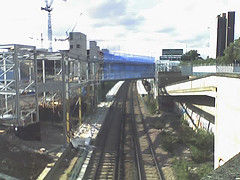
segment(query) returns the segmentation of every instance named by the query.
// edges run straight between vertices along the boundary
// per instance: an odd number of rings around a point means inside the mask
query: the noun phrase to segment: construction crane
[[[49,4],[48,1],[49,0],[45,0],[46,7],[45,5],[45,7],[41,7],[41,10],[45,10],[44,11],[48,12],[48,36],[49,46],[48,51],[51,52],[52,52],[52,30],[51,15],[51,11],[54,9],[50,6],[52,6],[54,0],[50,0]],[[62,0],[65,1],[67,0]]]
[[[41,10],[43,10],[47,12],[48,12],[48,36],[49,46],[48,51],[51,52],[52,52],[52,31],[51,16],[51,10],[52,12],[53,8],[51,8],[51,6],[54,0],[51,0],[49,4],[48,1],[49,0],[45,0],[46,6],[47,7],[41,7]]]

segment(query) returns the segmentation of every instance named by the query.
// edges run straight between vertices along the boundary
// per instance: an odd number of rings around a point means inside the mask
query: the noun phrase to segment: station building
[[[159,60],[156,62],[157,66],[157,71],[177,71],[179,70],[179,66],[181,58],[183,54],[183,49],[162,49],[162,56],[160,56]]]

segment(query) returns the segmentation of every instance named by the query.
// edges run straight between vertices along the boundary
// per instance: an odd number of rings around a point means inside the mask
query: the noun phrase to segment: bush
[[[186,144],[187,144],[187,145],[192,143],[193,139],[192,139],[195,133],[192,128],[190,128],[188,123],[185,119],[184,121],[182,117],[181,119],[181,129],[183,133],[182,133],[183,135],[181,137],[182,141]]]
[[[166,132],[164,131],[160,134],[162,135],[161,142],[162,147],[165,151],[172,152],[173,152],[174,148],[174,147],[178,142],[179,144],[179,140],[178,137],[174,134],[170,132]]]
[[[213,149],[214,141],[214,137],[213,133],[211,133],[201,129],[197,129],[199,130],[195,133],[195,143],[194,145],[200,149],[206,149],[210,150]]]
[[[190,172],[189,170],[192,165],[190,162],[182,158],[178,159],[175,156],[173,166],[174,169],[178,180],[186,180],[190,179]]]
[[[198,129],[196,133],[195,131],[190,141],[191,143],[189,146],[191,150],[192,154],[192,158],[194,162],[200,163],[213,160],[213,153],[214,139],[213,134],[208,132],[204,130]]]
[[[211,162],[209,163],[205,163],[201,165],[197,171],[197,174],[200,180],[203,176],[204,177],[208,174],[213,170],[213,163]]]
[[[183,158],[177,159],[175,156],[173,166],[177,179],[182,180],[189,180],[200,179],[205,176],[213,170],[213,163],[196,164]]]
[[[177,159],[175,156],[173,165],[174,171],[177,179],[184,180],[189,180],[200,179],[206,175],[213,170],[213,154],[214,138],[213,134],[201,129],[193,130],[189,125],[187,121],[183,120],[183,116],[181,119],[181,125],[179,129],[180,132],[178,136],[169,131],[162,132],[162,146],[164,150],[171,152],[174,150],[176,143],[183,143],[189,147],[191,152],[191,158],[186,159],[182,158]]]
[[[182,121],[182,130],[184,135],[181,138],[184,143],[191,149],[193,162],[200,163],[208,161],[212,161],[213,159],[214,139],[214,135],[211,133],[201,129],[197,129],[197,131],[194,130],[189,127],[187,122],[183,120]]]
[[[209,155],[209,152],[207,150],[198,148],[197,147],[192,145],[191,147],[190,145],[190,149],[192,154],[192,160],[197,163],[201,163],[205,162],[209,160],[211,160],[212,154],[210,153]]]
[[[165,123],[164,123],[160,121],[156,121],[155,123],[154,121],[153,127],[156,129],[163,129],[165,127]]]
[[[145,103],[150,114],[152,114],[156,113],[158,109],[157,104],[157,100],[156,100],[152,97],[146,97],[145,99]]]

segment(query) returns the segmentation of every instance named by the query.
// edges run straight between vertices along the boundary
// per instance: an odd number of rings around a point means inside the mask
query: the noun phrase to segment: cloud
[[[155,31],[158,33],[159,33],[170,34],[168,33],[172,34],[176,32],[176,28],[174,27],[168,27]]]
[[[150,9],[152,8],[162,1],[163,0],[148,0],[146,4],[146,0],[129,0],[129,6],[131,6],[131,8],[137,10],[135,11],[140,11],[144,9]]]
[[[190,48],[201,48],[208,47],[209,45],[209,34],[205,33],[201,33],[203,34],[198,34],[190,38],[186,39],[178,39],[178,42],[188,44],[186,45]]]
[[[129,30],[133,30],[144,22],[144,18],[143,16],[139,16],[136,12],[128,12],[127,7],[127,0],[120,1],[114,0],[108,0],[94,7],[90,8],[89,13],[90,17],[96,20],[94,27],[116,26],[122,26]]]
[[[126,7],[127,9],[126,3],[127,5],[126,0],[120,1],[112,0],[108,0],[97,6],[90,8],[89,11],[90,16],[95,19],[101,19],[114,18],[119,16],[123,16],[126,12]]]
[[[125,16],[121,18],[119,18],[118,22],[119,24],[124,26],[128,28],[129,29],[135,28],[136,26],[141,25],[144,21],[144,17],[135,15],[129,16],[131,15],[126,15],[128,16]]]

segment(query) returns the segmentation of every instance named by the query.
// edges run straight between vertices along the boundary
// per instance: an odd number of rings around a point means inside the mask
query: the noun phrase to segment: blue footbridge
[[[103,81],[117,80],[136,79],[143,79],[154,78],[155,76],[155,60],[153,57],[145,56],[133,55],[129,54],[113,53],[109,53],[108,51],[104,51],[106,52],[103,52]]]

